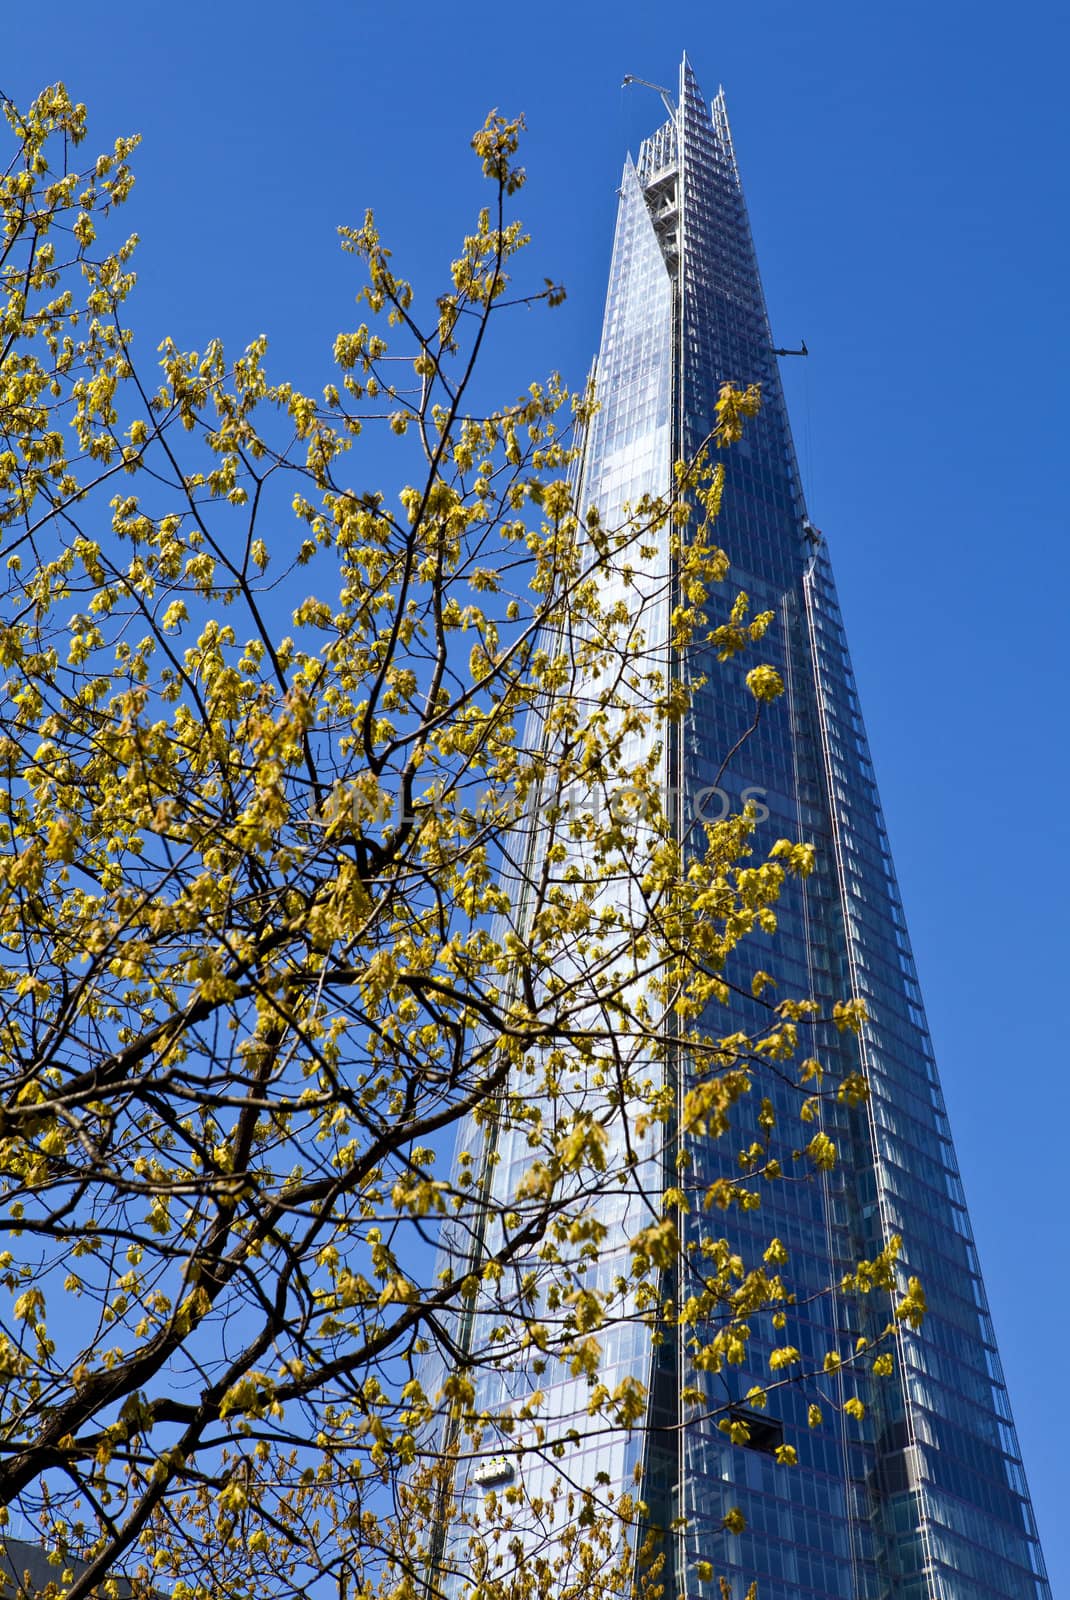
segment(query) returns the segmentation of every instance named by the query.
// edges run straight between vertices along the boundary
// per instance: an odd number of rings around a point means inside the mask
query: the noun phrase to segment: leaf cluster
[[[23,112],[5,104],[15,152],[0,186],[0,553],[5,561],[0,664],[0,1500],[35,1525],[72,1600],[116,1576],[187,1599],[301,1592],[323,1580],[350,1596],[414,1596],[457,1561],[478,1595],[625,1594],[645,1535],[641,1500],[568,1479],[567,1451],[578,1441],[636,1429],[647,1412],[643,1384],[602,1382],[602,1335],[639,1318],[657,1339],[679,1324],[698,1374],[736,1364],[755,1317],[783,1318],[794,1302],[774,1240],[758,1265],[711,1233],[696,1294],[670,1305],[664,1289],[682,1253],[675,1215],[689,1200],[659,1177],[680,1136],[724,1137],[764,1073],[792,1073],[804,1117],[830,1097],[811,1058],[793,1067],[814,1003],[781,1001],[757,1033],[709,1024],[734,998],[725,970],[738,946],[772,927],[783,883],[812,865],[807,845],[785,841],[755,862],[749,814],[713,826],[699,844],[678,838],[659,782],[666,740],[690,699],[648,640],[650,605],[671,601],[676,649],[704,636],[726,658],[762,637],[743,596],[711,616],[728,564],[712,535],[724,475],[702,454],[612,528],[576,501],[578,448],[596,400],[551,377],[500,408],[478,405],[479,354],[509,304],[561,300],[557,284],[509,298],[524,235],[505,203],[521,186],[518,122],[493,115],[473,142],[493,195],[425,316],[369,217],[341,237],[360,267],[363,322],[337,336],[332,377],[315,396],[270,376],[264,337],[238,355],[162,346],[151,378],[136,362],[126,319],[136,238],[106,244],[132,183],[130,138],[82,169],[69,166],[86,114],[57,86]],[[488,1405],[485,1374],[586,1376],[591,1406],[579,1429],[554,1423],[534,1390],[518,1405]],[[457,1475],[499,1448],[548,1465],[552,1479],[456,1503]],[[751,1207],[779,1172],[768,1115],[736,1181],[708,1189],[709,1208]],[[373,425],[397,435],[406,478],[395,495],[361,486],[359,439]],[[731,442],[759,397],[727,387],[717,443]],[[827,1171],[836,1152],[819,1126],[798,1159],[807,1174]],[[757,718],[783,687],[770,665],[748,676]],[[621,1196],[631,1225],[623,1256],[605,1221],[605,1196]],[[889,1257],[859,1267],[851,1292],[892,1287]],[[670,1068],[684,1052],[697,1066],[677,1121]],[[643,1579],[652,1593],[664,1560],[652,1553]],[[920,1290],[912,1286],[901,1315],[921,1315]],[[771,1382],[799,1358],[784,1344]]]

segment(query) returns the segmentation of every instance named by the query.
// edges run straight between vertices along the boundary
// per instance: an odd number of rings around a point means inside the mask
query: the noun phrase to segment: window
[[[728,1416],[730,1420],[743,1422],[749,1430],[749,1437],[745,1447],[763,1454],[774,1454],[784,1440],[784,1429],[782,1421],[746,1407],[735,1406],[729,1409]]]

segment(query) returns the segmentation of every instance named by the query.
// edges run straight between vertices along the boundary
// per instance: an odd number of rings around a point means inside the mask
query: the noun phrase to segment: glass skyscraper
[[[848,1354],[868,1329],[858,1301],[839,1292],[842,1275],[901,1233],[906,1270],[922,1279],[930,1307],[921,1330],[900,1329],[894,1376],[872,1381],[865,1420],[807,1428],[807,1395],[785,1386],[747,1448],[731,1444],[714,1417],[678,1428],[684,1356],[669,1338],[652,1358],[646,1329],[618,1330],[606,1354],[611,1372],[636,1372],[648,1383],[654,1418],[672,1425],[602,1450],[597,1465],[624,1488],[644,1448],[644,1494],[664,1527],[676,1520],[666,1592],[703,1600],[719,1591],[697,1575],[697,1560],[709,1560],[740,1598],[753,1578],[766,1600],[1051,1600],[908,938],[825,540],[807,518],[723,95],[707,106],[685,57],[668,118],[625,164],[596,380],[600,405],[587,438],[580,497],[610,520],[624,502],[670,491],[672,460],[690,455],[711,432],[721,382],[761,385],[762,409],[732,452],[717,538],[733,559],[732,582],[775,619],[761,652],[780,672],[786,690],[722,775],[719,767],[748,721],[743,665],[710,663],[699,650],[681,666],[699,686],[675,747],[667,753],[666,789],[681,798],[680,828],[722,792],[735,810],[749,797],[759,802],[758,846],[782,836],[813,841],[818,862],[812,877],[787,889],[766,963],[785,994],[813,994],[827,1014],[836,998],[858,997],[868,1009],[861,1036],[820,1033],[815,1050],[843,1073],[863,1067],[871,1089],[867,1109],[831,1105],[824,1117],[841,1159],[821,1180],[764,1190],[761,1211],[732,1214],[740,1245],[758,1249],[775,1233],[789,1249],[801,1303],[793,1339],[809,1362],[831,1348]],[[690,1179],[699,1193],[734,1164],[715,1141],[690,1138]],[[737,1393],[768,1380],[769,1344],[755,1335]],[[768,1091],[782,1120],[798,1118],[798,1094],[786,1086]],[[800,1464],[792,1471],[777,1464],[770,1446],[783,1436],[797,1446]],[[523,1375],[502,1375],[500,1393],[482,1395],[484,1404],[505,1403]],[[524,1158],[520,1148],[498,1152],[503,1183]],[[707,1376],[710,1410],[726,1399],[723,1377]],[[722,1525],[728,1507],[740,1507],[747,1527],[737,1535]],[[684,1218],[684,1229],[706,1227],[700,1205]],[[647,633],[668,624],[652,615]]]

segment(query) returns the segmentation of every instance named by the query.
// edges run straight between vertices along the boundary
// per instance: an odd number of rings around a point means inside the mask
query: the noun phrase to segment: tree
[[[503,408],[478,405],[477,364],[489,331],[509,304],[559,300],[560,288],[509,291],[523,232],[509,217],[520,125],[493,114],[473,142],[492,194],[426,327],[370,216],[341,239],[361,264],[370,323],[337,337],[334,378],[317,398],[268,377],[263,337],[231,363],[218,343],[198,355],[166,343],[152,380],[136,365],[126,318],[135,241],[101,244],[133,183],[129,138],[82,171],[67,162],[86,133],[85,111],[56,86],[24,112],[5,104],[15,149],[3,181],[0,517],[8,583],[0,652],[5,679],[0,794],[0,1165],[2,1429],[0,1499],[35,1525],[72,1600],[116,1576],[178,1596],[435,1593],[456,1559],[485,1594],[626,1593],[644,1531],[641,1491],[620,1501],[571,1483],[553,1425],[478,1411],[477,1373],[530,1359],[590,1374],[592,1430],[637,1427],[644,1413],[640,1384],[601,1385],[599,1332],[637,1314],[655,1331],[667,1315],[659,1287],[678,1250],[674,1192],[658,1193],[676,1116],[668,1068],[682,1049],[700,1065],[682,1120],[718,1135],[772,1058],[784,1072],[815,1011],[807,997],[771,1004],[760,1036],[734,1031],[725,959],[754,929],[771,929],[784,874],[809,871],[809,847],[786,841],[755,863],[747,814],[680,840],[659,791],[659,751],[688,691],[644,646],[643,621],[618,596],[658,538],[671,543],[672,650],[712,636],[726,657],[762,637],[742,598],[716,626],[706,611],[728,564],[712,537],[723,473],[705,454],[677,467],[675,496],[641,501],[618,528],[575,503],[575,459],[593,401],[552,378]],[[459,1541],[440,1538],[458,1459],[507,1449],[518,1422],[561,1475],[522,1574],[513,1569],[518,1493],[490,1495]],[[774,1255],[743,1270],[710,1263],[700,1357],[729,1364],[749,1318],[790,1301]],[[629,1239],[629,1270],[592,1288],[590,1268],[609,1247],[595,1201],[612,1189],[642,1195],[647,1214]],[[398,434],[410,481],[395,495],[358,488],[361,431],[377,423]],[[487,1181],[497,1140],[522,1137],[529,1158],[507,1195]],[[725,388],[715,444],[737,438],[758,394]],[[861,1289],[893,1287],[893,1243],[859,1273]],[[782,688],[772,667],[749,674],[755,720]],[[741,1178],[740,1194],[773,1179],[770,1129],[761,1163]],[[815,1168],[835,1158],[821,1134],[807,1145]],[[814,1102],[813,1063],[801,1063],[800,1103]],[[856,1078],[817,1091],[864,1098]],[[461,1129],[470,1141],[451,1171],[449,1145]],[[710,1004],[727,1007],[726,1028],[710,1034]],[[915,1288],[898,1312],[921,1314]]]

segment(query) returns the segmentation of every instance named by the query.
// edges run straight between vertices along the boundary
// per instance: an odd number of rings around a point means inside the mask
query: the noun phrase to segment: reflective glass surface
[[[764,1201],[754,1243],[779,1233],[814,1290],[836,1285],[844,1269],[896,1231],[905,1239],[903,1271],[923,1279],[931,1308],[920,1333],[903,1332],[897,1378],[874,1382],[864,1424],[846,1423],[839,1438],[807,1429],[802,1400],[789,1395],[782,1408],[800,1452],[800,1470],[787,1474],[759,1451],[732,1449],[714,1427],[687,1430],[680,1501],[689,1518],[686,1572],[699,1552],[737,1573],[739,1590],[756,1575],[763,1600],[802,1596],[1042,1599],[1048,1590],[915,971],[825,542],[806,521],[773,347],[722,95],[709,113],[686,61],[682,69],[677,133],[682,189],[680,438],[685,451],[706,437],[720,381],[762,384],[762,416],[731,455],[721,537],[756,608],[774,610],[778,624],[762,651],[779,665],[788,691],[733,765],[729,791],[762,790],[770,814],[759,830],[759,844],[785,833],[817,845],[818,870],[784,905],[768,964],[784,993],[809,992],[827,1003],[844,994],[864,998],[870,1016],[859,1047],[872,1094],[867,1123],[848,1113],[828,1112],[825,1122],[842,1161],[820,1184],[785,1186],[776,1205]],[[693,798],[738,732],[741,698],[728,673],[712,664],[685,742],[686,788]],[[864,1332],[857,1303],[834,1293],[816,1301],[799,1343],[805,1358],[831,1346],[847,1355]],[[720,1170],[717,1151],[697,1143],[694,1170],[700,1185]],[[717,1526],[727,1504],[739,1504],[749,1524],[742,1536],[725,1535]],[[842,1037],[822,1037],[818,1053],[851,1066]],[[753,1379],[761,1382],[767,1350],[756,1340]]]
[[[809,1430],[804,1395],[778,1390],[775,1418],[799,1449],[799,1466],[787,1471],[761,1450],[732,1447],[713,1419],[677,1430],[682,1356],[664,1345],[651,1372],[647,1335],[638,1326],[613,1335],[608,1383],[627,1372],[650,1379],[654,1420],[669,1425],[647,1450],[645,1490],[660,1521],[687,1517],[673,1553],[675,1591],[703,1600],[718,1591],[693,1577],[699,1557],[729,1576],[736,1597],[757,1577],[761,1600],[1047,1600],[1049,1592],[927,1027],[825,541],[807,520],[751,236],[722,94],[708,107],[684,58],[676,112],[625,166],[597,375],[600,406],[588,439],[581,497],[609,518],[646,491],[667,492],[673,456],[689,454],[708,436],[721,381],[762,385],[762,412],[730,454],[719,539],[735,562],[731,582],[776,619],[761,648],[787,688],[723,775],[720,764],[750,719],[741,678],[753,660],[723,666],[696,653],[681,669],[704,681],[666,770],[666,788],[683,785],[683,825],[709,811],[714,784],[735,810],[750,797],[765,811],[754,845],[760,854],[782,835],[814,841],[818,863],[812,878],[785,893],[776,938],[760,958],[784,994],[863,998],[870,1016],[860,1039],[821,1031],[813,1048],[843,1073],[862,1066],[872,1087],[867,1111],[825,1110],[825,1126],[840,1152],[834,1171],[766,1193],[760,1212],[731,1215],[741,1243],[759,1248],[778,1234],[812,1298],[792,1330],[806,1360],[834,1347],[846,1356],[874,1329],[838,1287],[842,1275],[896,1232],[905,1240],[903,1272],[923,1279],[930,1309],[921,1332],[901,1334],[895,1377],[872,1382],[865,1420]],[[641,595],[648,646],[664,644],[664,552]],[[690,1181],[698,1192],[735,1166],[719,1145],[694,1139]],[[639,1447],[630,1441],[600,1452],[596,1466],[628,1488]],[[747,1373],[733,1376],[733,1394],[767,1379],[769,1344],[756,1325]],[[557,1373],[549,1415],[583,1411],[586,1389]],[[501,1182],[514,1183],[525,1159],[521,1148],[501,1151]],[[770,1091],[782,1119],[798,1117],[798,1095],[787,1087]],[[514,1372],[479,1401],[493,1405],[526,1380]],[[727,1507],[740,1506],[748,1526],[740,1536],[723,1531]],[[722,1378],[708,1378],[711,1403],[727,1398]],[[732,1026],[761,1026],[758,1009]],[[709,1228],[698,1206],[688,1227]],[[623,1232],[629,1218],[605,1217]],[[843,1400],[832,1376],[828,1398]]]

